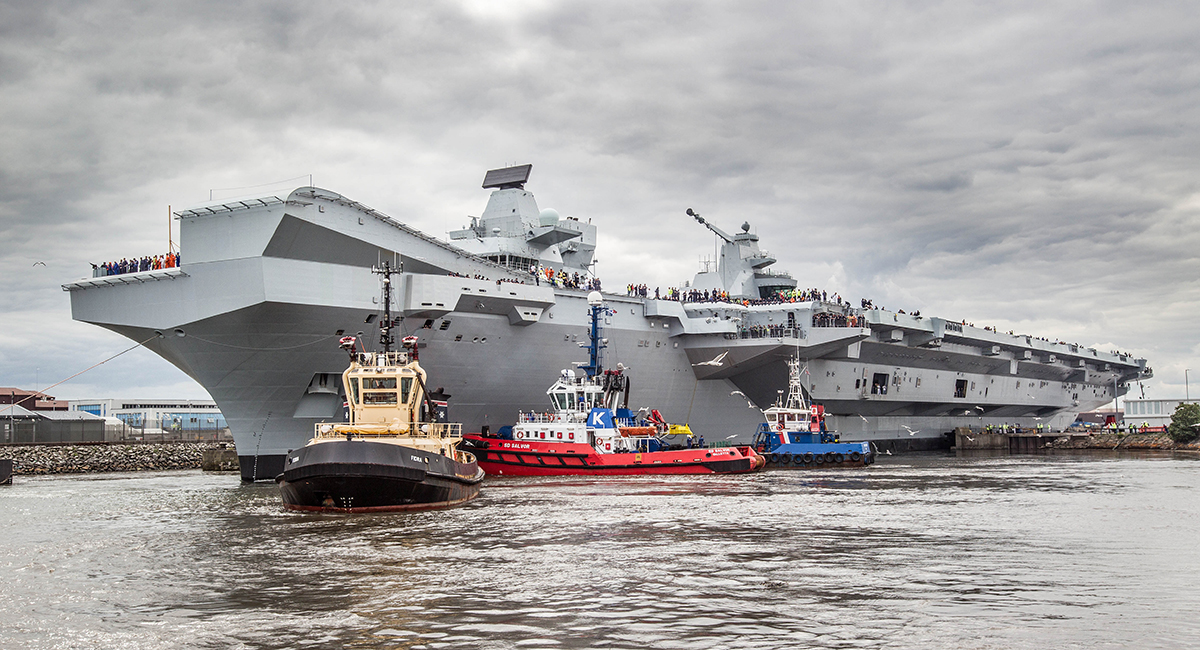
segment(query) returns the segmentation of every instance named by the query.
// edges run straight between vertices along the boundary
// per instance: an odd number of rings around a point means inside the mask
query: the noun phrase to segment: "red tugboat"
[[[643,409],[634,414],[628,407],[628,379],[620,363],[615,370],[604,370],[600,363],[600,316],[608,311],[599,292],[593,292],[588,298],[592,316],[589,365],[581,367],[586,376],[581,377],[572,369],[563,370],[559,378],[548,390],[554,409],[545,413],[520,413],[511,433],[500,436],[469,434],[463,435],[463,445],[474,453],[480,466],[487,474],[517,476],[685,474],[740,473],[761,469],[766,461],[750,447],[693,447],[691,433],[687,426],[669,426],[657,410]],[[686,434],[687,446],[674,446],[666,443],[664,435]]]

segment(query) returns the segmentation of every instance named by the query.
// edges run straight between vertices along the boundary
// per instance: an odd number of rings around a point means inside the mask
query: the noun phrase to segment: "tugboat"
[[[426,373],[418,363],[417,337],[404,337],[401,351],[395,351],[391,329],[397,324],[391,317],[391,275],[397,272],[386,262],[372,270],[383,277],[383,315],[379,322],[381,352],[358,351],[358,337],[343,337],[339,343],[350,354],[350,367],[341,375],[347,397],[348,423],[317,423],[315,435],[305,446],[287,454],[284,471],[277,478],[285,507],[291,510],[359,513],[432,509],[461,504],[477,496],[484,473],[471,453],[457,449],[461,439],[461,423],[449,423],[445,395],[426,390]]]
[[[823,406],[806,404],[800,378],[799,359],[788,359],[789,373],[789,389],[786,401],[781,398],[776,404],[763,412],[766,421],[759,424],[752,446],[766,457],[768,468],[787,469],[865,467],[875,462],[869,442],[841,443],[837,433],[826,431]]]
[[[600,317],[609,312],[600,293],[592,292],[588,297],[591,319],[588,365],[582,366],[585,376],[579,376],[574,369],[564,369],[558,379],[547,391],[554,407],[546,413],[519,413],[518,423],[500,435],[466,434],[463,442],[473,450],[481,467],[489,474],[516,476],[696,474],[751,472],[762,468],[766,461],[749,447],[715,447],[693,446],[693,437],[687,425],[669,425],[657,410],[643,409],[635,413],[628,408],[630,381],[622,365],[606,370],[601,367]],[[687,445],[671,445],[664,438],[679,435],[686,437]]]

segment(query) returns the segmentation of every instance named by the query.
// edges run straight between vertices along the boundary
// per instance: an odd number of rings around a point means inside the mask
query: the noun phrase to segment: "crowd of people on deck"
[[[129,259],[123,258],[119,261],[105,262],[98,265],[93,263],[94,275],[98,277],[172,268],[181,266],[180,254],[173,252],[169,252],[165,255],[145,256],[141,258]]]
[[[664,291],[656,286],[652,292],[647,285],[630,283],[626,288],[626,296],[669,300],[690,303],[714,303],[718,302],[740,304],[744,306],[810,302],[830,302],[841,307],[850,308],[850,302],[844,300],[836,293],[831,296],[827,291],[814,288],[778,291],[770,297],[757,299],[733,298],[725,290],[711,289],[678,289],[671,286]],[[873,301],[862,299],[862,309],[874,309]],[[913,311],[911,315],[920,316],[920,311]]]
[[[754,325],[741,328],[741,338],[785,337],[789,330],[794,330],[794,328],[790,328],[784,325],[768,324],[770,325]]]
[[[1029,335],[1017,335],[1014,330],[1009,330],[1005,333],[1012,336],[1023,336],[1033,340],[1038,340],[1057,345],[1065,345],[1080,348],[1085,347],[1080,344],[1067,342],[1060,339],[1052,339],[1045,337]],[[964,319],[960,321],[951,321],[957,324],[967,327],[978,327],[973,323],[969,322]],[[1003,333],[997,327],[988,325],[981,328],[988,332],[998,333]],[[1134,355],[1116,350],[1112,350],[1110,354],[1129,357]],[[919,315],[919,311],[914,313]]]
[[[529,272],[533,277],[535,284],[539,286],[543,284],[554,287],[590,291],[600,291],[602,286],[599,278],[587,276],[578,272],[569,273],[565,270],[555,271],[551,268],[537,265],[530,267]],[[460,277],[488,281],[488,277],[478,274],[468,276],[454,272],[447,272],[450,277]],[[525,280],[514,278],[500,278],[496,283],[528,284]]]
[[[569,273],[564,269],[557,272],[552,268],[537,265],[530,267],[529,271],[534,277],[537,284],[545,283],[553,287],[591,291],[601,291],[601,283],[598,277],[589,277],[578,272]]]
[[[812,315],[812,325],[815,327],[860,327],[865,325],[865,321],[862,317],[852,314],[846,314],[835,312],[819,312]]]

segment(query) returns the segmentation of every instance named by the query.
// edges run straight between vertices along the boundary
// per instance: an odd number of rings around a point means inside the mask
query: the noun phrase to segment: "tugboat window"
[[[383,377],[375,378],[369,377],[362,380],[364,381],[363,386],[364,390],[379,389],[396,389],[396,377]]]
[[[359,403],[359,379],[356,377],[352,378],[350,383],[352,396],[352,402]]]
[[[400,403],[408,403],[410,400],[410,394],[413,382],[413,378],[409,377],[405,377],[401,379],[400,387]]]
[[[397,403],[397,396],[395,390],[389,391],[380,391],[364,392],[364,404],[371,405],[393,405]]]

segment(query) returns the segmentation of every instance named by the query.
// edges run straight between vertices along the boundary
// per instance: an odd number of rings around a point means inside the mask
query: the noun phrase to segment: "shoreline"
[[[143,442],[123,443],[16,445],[0,447],[0,458],[13,460],[12,476],[21,476],[199,469],[207,471],[238,472],[236,451],[231,443],[209,442]],[[1134,451],[1176,451],[1200,454],[1200,439],[1187,443],[1176,443],[1164,434],[1072,434],[1044,435],[1045,442],[1017,453],[1027,453],[1051,450]],[[988,449],[978,444],[956,446],[959,451],[971,451]],[[205,467],[206,451],[209,466]]]
[[[1047,446],[1052,449],[1126,450],[1180,451],[1200,453],[1200,439],[1185,443],[1177,443],[1165,434],[1139,434],[1101,433],[1103,434],[1067,435],[1059,436],[1050,441]]]
[[[18,445],[0,447],[0,458],[10,458],[13,462],[13,476],[30,476],[64,474],[99,473],[188,469],[202,469],[205,452],[222,451],[233,452],[233,444],[208,441],[204,442],[188,442],[80,444]]]
[[[1116,451],[1123,450],[1200,452],[1200,439],[1185,443],[1178,443],[1162,432],[1131,433],[1111,432],[1085,432],[1036,433],[1025,431],[1017,433],[980,433],[965,429],[955,429],[955,450],[962,451],[973,451],[986,450],[1010,453],[1036,453],[1048,450],[1075,450]]]

